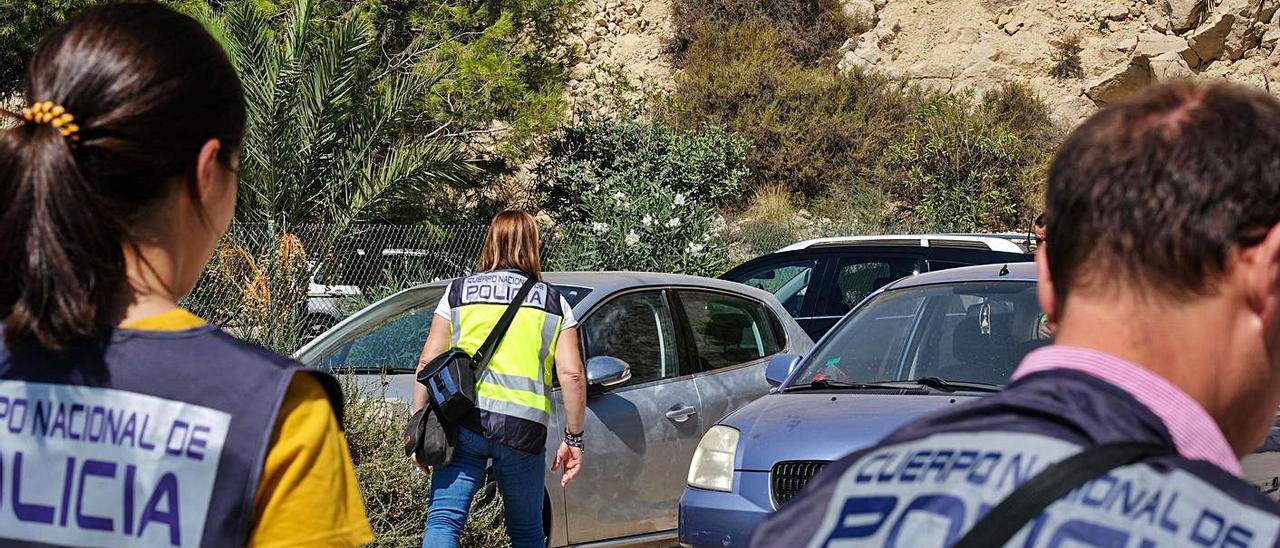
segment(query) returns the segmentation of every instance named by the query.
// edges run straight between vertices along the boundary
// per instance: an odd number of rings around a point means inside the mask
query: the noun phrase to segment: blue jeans
[[[465,428],[459,428],[457,445],[450,466],[433,468],[430,489],[430,500],[422,548],[455,548],[466,521],[472,499],[484,480],[487,462],[491,459],[499,491],[504,499],[505,525],[513,548],[545,548],[546,542],[542,519],[544,499],[544,480],[546,472],[545,451],[536,455],[522,452],[489,440]]]

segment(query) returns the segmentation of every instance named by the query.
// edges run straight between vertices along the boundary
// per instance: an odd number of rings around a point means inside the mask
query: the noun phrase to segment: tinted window
[[[758,302],[725,294],[687,291],[680,291],[680,299],[692,330],[696,353],[704,369],[721,368],[761,359],[780,352],[782,344],[778,322],[767,306]]]
[[[350,341],[327,352],[316,362],[321,368],[338,372],[411,372],[415,370],[434,317],[434,308],[441,293],[433,292],[427,303],[373,322],[367,329]]]
[[[817,259],[812,259],[783,263],[775,263],[737,277],[734,281],[770,292],[782,303],[789,315],[796,316],[800,314],[802,304],[807,293],[811,278],[817,263]]]
[[[1051,334],[1046,327],[1036,299],[1034,283],[1024,282],[984,282],[951,284],[894,290],[880,295],[849,318],[816,351],[796,378],[796,384],[807,384],[818,378],[849,382],[868,382],[917,379],[933,375],[954,381],[965,381],[1004,385],[1025,354],[1048,343]]]
[[[676,350],[676,337],[671,315],[660,292],[653,291],[627,294],[607,302],[592,313],[583,322],[580,330],[588,359],[598,356],[609,356],[620,359],[630,365],[632,373],[630,385],[678,376],[678,354]]]
[[[930,271],[944,270],[972,265],[972,263],[966,263],[947,261],[929,260]]]
[[[591,293],[592,289],[578,286],[560,285],[554,285],[571,307],[576,307],[585,297]]]
[[[843,315],[876,290],[898,279],[925,271],[923,261],[913,258],[847,258],[842,260],[828,289],[827,298],[823,299],[819,314],[828,316]]]

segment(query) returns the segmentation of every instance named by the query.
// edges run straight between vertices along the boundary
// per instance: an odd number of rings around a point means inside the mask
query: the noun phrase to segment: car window
[[[692,291],[680,291],[680,300],[692,331],[696,353],[703,369],[712,369],[730,366],[761,359],[780,352],[782,345],[779,323],[771,310],[762,303],[726,294]]]
[[[793,384],[805,384],[824,379],[856,383],[917,379],[934,375],[952,381],[964,381],[1004,385],[1025,354],[1050,342],[1052,334],[1036,299],[1034,282],[967,282],[893,290],[880,295],[863,307],[828,336],[805,365]]]
[[[675,329],[670,312],[661,293],[656,290],[626,294],[606,302],[586,317],[579,328],[587,359],[599,356],[610,356],[626,362],[631,367],[632,377],[628,384],[636,384],[679,376]]]
[[[435,299],[430,299],[428,303],[407,310],[375,322],[365,331],[351,340],[323,354],[316,362],[322,368],[336,373],[397,372],[411,372],[415,370],[434,317]],[[438,292],[433,294],[438,300]]]
[[[972,263],[966,263],[947,261],[932,260],[927,261],[929,262],[930,271],[935,271],[944,270],[972,265]]]
[[[800,314],[804,299],[807,293],[811,278],[817,264],[817,259],[811,259],[782,263],[774,263],[746,273],[737,277],[734,281],[772,293],[790,315],[795,316]]]
[[[925,268],[923,261],[915,258],[847,258],[842,260],[828,288],[827,297],[821,300],[819,315],[830,316],[842,316],[876,290],[898,279],[923,272]]]
[[[571,307],[575,307],[587,296],[592,292],[591,288],[578,286],[562,285],[554,285]]]

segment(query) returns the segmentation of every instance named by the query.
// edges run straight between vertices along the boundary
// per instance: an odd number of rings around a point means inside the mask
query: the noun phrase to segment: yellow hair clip
[[[74,116],[67,112],[65,108],[48,101],[34,103],[29,107],[23,109],[23,118],[27,121],[38,124],[45,124],[59,130],[64,137],[74,141],[78,140],[79,126],[74,123]]]

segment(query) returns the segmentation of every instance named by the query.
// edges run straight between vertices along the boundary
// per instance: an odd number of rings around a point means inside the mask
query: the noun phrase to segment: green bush
[[[429,495],[429,478],[423,477],[404,455],[401,440],[407,409],[404,405],[387,401],[378,394],[369,394],[359,388],[352,377],[342,378],[345,404],[344,423],[346,436],[360,486],[367,515],[375,535],[375,546],[411,548],[421,546]],[[491,481],[484,486],[473,501],[472,510],[460,543],[463,548],[500,548],[509,545],[502,523],[502,501]]]
[[[719,273],[726,265],[725,245],[715,236],[723,223],[715,207],[736,196],[741,181],[748,173],[742,162],[749,147],[748,140],[721,128],[709,125],[700,131],[679,131],[660,123],[636,119],[618,120],[589,115],[564,128],[552,141],[548,154],[535,170],[537,196],[544,211],[559,224],[557,232],[566,236],[552,245],[558,251],[549,261],[553,268],[583,270],[640,270],[681,272],[706,275]]]
[[[745,181],[749,190],[781,185],[810,216],[806,222],[824,222],[853,231],[872,231],[904,226],[922,229],[991,230],[1024,226],[1048,154],[1062,135],[1051,119],[1047,105],[1024,86],[1010,85],[988,91],[980,101],[971,92],[939,93],[858,68],[843,73],[831,67],[806,65],[789,54],[779,31],[770,21],[758,18],[744,22],[715,26],[716,32],[699,32],[685,56],[686,66],[676,79],[676,90],[658,108],[659,117],[677,127],[691,129],[708,124],[722,125],[750,138],[754,145],[746,160],[752,176]],[[770,230],[787,230],[772,223]]]
[[[675,29],[667,48],[674,56],[677,64],[682,64],[691,45],[704,38],[709,38],[721,28],[751,21],[762,21],[777,32],[783,51],[796,60],[807,65],[813,65],[830,58],[845,41],[868,29],[868,22],[854,19],[844,14],[841,0],[676,0],[672,6],[672,18]]]
[[[997,100],[977,101],[973,92],[956,94],[936,94],[918,107],[911,126],[902,139],[888,148],[882,165],[887,177],[896,182],[891,188],[891,196],[901,206],[904,219],[923,222],[945,231],[970,232],[1000,230],[1023,226],[1034,216],[1031,209],[1039,169],[1048,156],[1023,132],[1015,131],[1010,124],[1010,115]]]
[[[762,21],[731,25],[692,44],[684,71],[676,78],[676,89],[660,115],[678,127],[695,128],[707,124],[721,124],[750,138],[754,146],[746,161],[752,172],[749,187],[780,184],[806,201],[822,195],[829,186],[867,177],[889,144],[901,136],[922,94],[917,90],[874,73],[858,71],[843,75],[831,68],[807,68],[786,53],[778,32]]]

